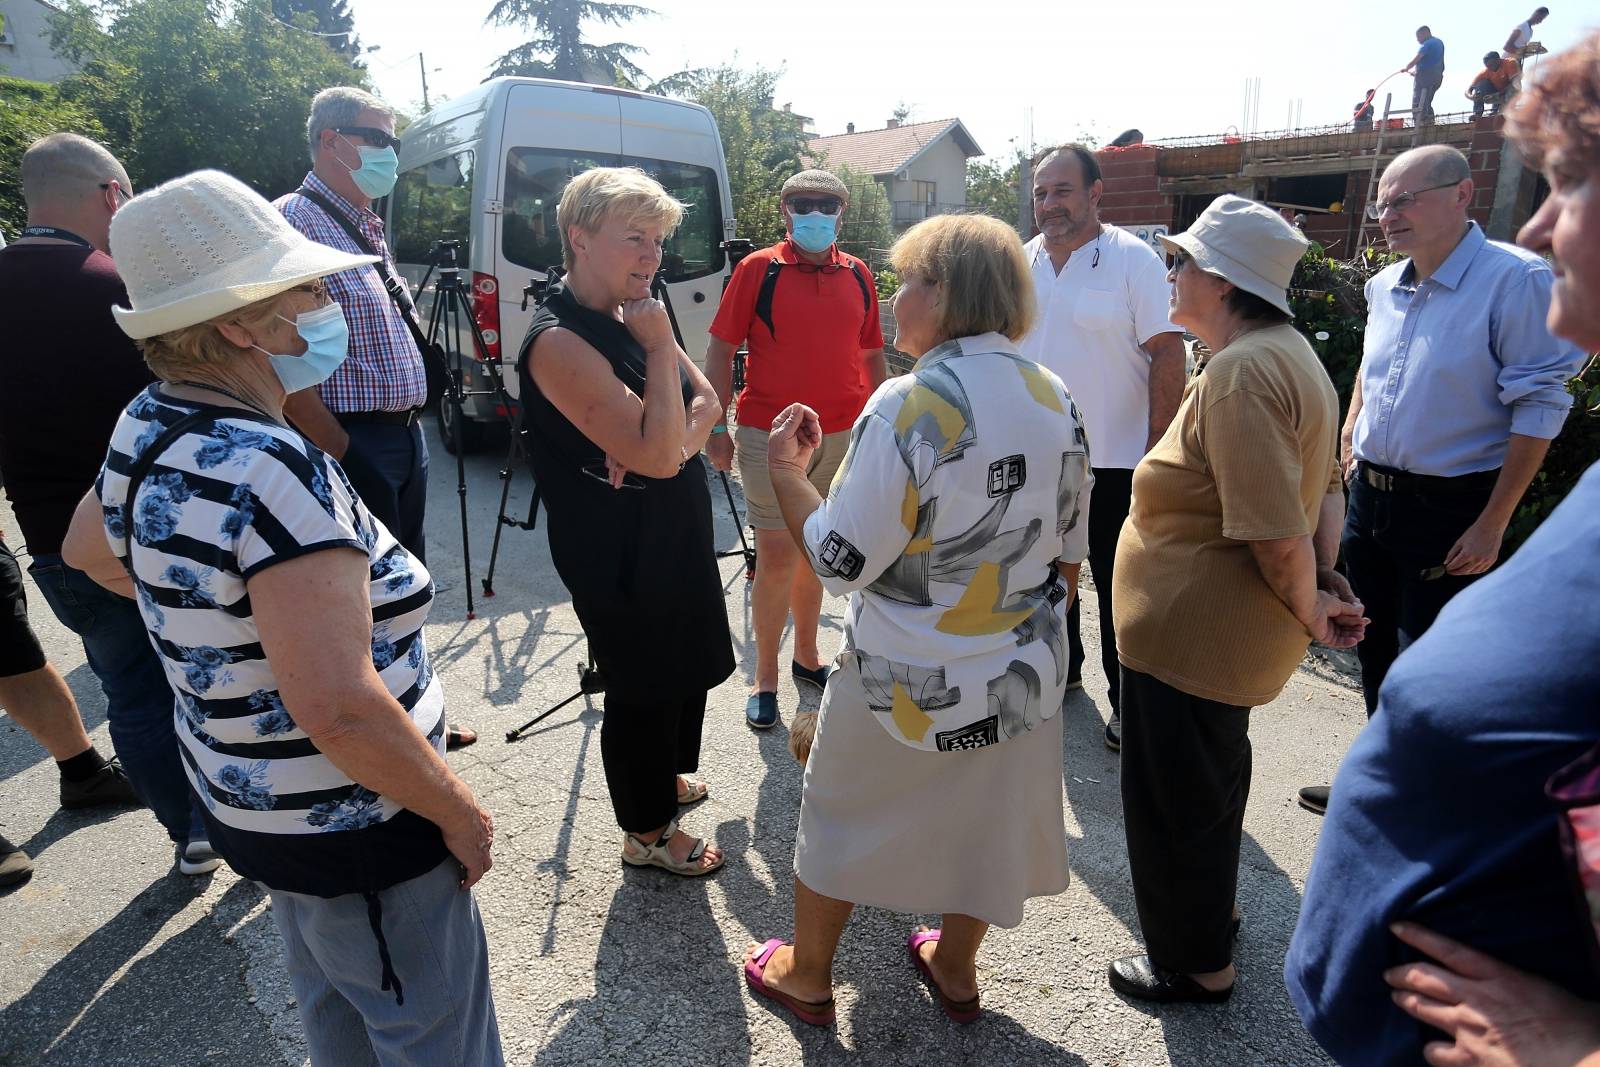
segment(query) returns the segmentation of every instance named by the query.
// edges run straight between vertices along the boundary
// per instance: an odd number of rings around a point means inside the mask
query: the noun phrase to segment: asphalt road
[[[1282,987],[1281,964],[1321,822],[1293,803],[1297,786],[1326,779],[1364,721],[1359,696],[1340,672],[1309,661],[1279,699],[1252,715],[1255,775],[1245,826],[1238,901],[1244,917],[1237,992],[1227,1006],[1154,1009],[1119,998],[1106,985],[1105,964],[1140,947],[1121,826],[1117,757],[1103,746],[1104,685],[1092,647],[1083,690],[1067,704],[1063,772],[1073,885],[1061,896],[1033,901],[1019,929],[992,931],[979,958],[986,1016],[970,1029],[948,1024],[911,968],[902,945],[917,917],[859,908],[846,931],[837,964],[838,1026],[818,1032],[774,1013],[744,990],[739,964],[748,941],[790,934],[793,847],[801,777],[781,727],[758,736],[743,724],[743,671],[711,694],[701,771],[713,795],[683,819],[689,832],[712,835],[728,854],[727,868],[707,881],[679,880],[659,871],[622,869],[598,749],[599,706],[569,705],[512,745],[503,734],[574,690],[584,641],[539,531],[504,530],[492,599],[475,596],[477,620],[466,619],[456,467],[434,440],[428,551],[440,591],[426,635],[455,720],[476,726],[483,740],[450,759],[498,820],[495,866],[477,890],[488,931],[495,996],[507,1061],[514,1064],[904,1064],[1309,1065],[1329,1062],[1300,1027]],[[56,770],[32,739],[0,714],[0,832],[27,848],[38,864],[31,883],[0,894],[0,1064],[298,1066],[307,1060],[275,930],[261,889],[225,870],[196,880],[172,873],[170,847],[148,811],[76,814],[56,810]],[[109,752],[102,698],[79,645],[34,593],[31,613],[52,661],[67,677],[97,744]],[[466,466],[474,594],[487,564],[499,497],[499,457],[472,456]],[[742,561],[723,560],[728,609],[742,665],[752,656]],[[712,487],[721,548],[739,544],[719,484]],[[526,514],[528,479],[513,479],[510,509]],[[836,643],[842,601],[829,600],[824,623]],[[787,679],[779,692],[786,722],[800,699]],[[18,537],[8,505],[0,504],[0,525]],[[1097,636],[1092,594],[1082,632]],[[928,847],[939,848],[938,822],[929,822]]]

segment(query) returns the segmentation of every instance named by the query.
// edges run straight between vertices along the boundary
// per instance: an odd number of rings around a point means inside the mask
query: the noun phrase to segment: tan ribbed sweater
[[[1274,700],[1305,654],[1310,635],[1263,579],[1247,542],[1312,534],[1324,495],[1340,486],[1335,450],[1338,421],[1337,398],[1330,380],[1307,341],[1289,324],[1251,331],[1215,354],[1190,382],[1173,423],[1134,471],[1132,508],[1120,535],[1114,574],[1115,629],[1121,663],[1192,695],[1236,706],[1256,706]]]

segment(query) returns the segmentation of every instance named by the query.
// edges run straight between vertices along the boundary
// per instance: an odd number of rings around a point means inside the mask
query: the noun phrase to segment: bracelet
[[[726,434],[728,431],[726,424],[717,424],[710,428],[710,435],[714,436],[720,434]]]

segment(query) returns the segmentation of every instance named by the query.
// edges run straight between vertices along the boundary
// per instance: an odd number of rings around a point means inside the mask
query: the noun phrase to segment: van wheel
[[[445,396],[436,405],[437,428],[445,449],[451,455],[457,454],[457,440],[455,432],[458,412]],[[485,440],[486,425],[464,415],[460,419],[460,445],[462,454],[471,454],[481,449]]]

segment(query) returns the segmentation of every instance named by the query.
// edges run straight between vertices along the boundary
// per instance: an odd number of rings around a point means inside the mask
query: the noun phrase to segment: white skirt
[[[842,656],[828,682],[804,779],[795,861],[796,876],[812,890],[832,898],[914,914],[962,913],[1007,929],[1020,924],[1026,898],[1060,893],[1068,887],[1063,785],[1063,724],[1060,712],[1023,736],[972,751],[930,752],[911,748],[891,737],[870,709],[853,656]]]

